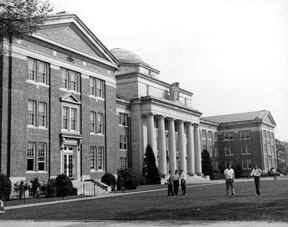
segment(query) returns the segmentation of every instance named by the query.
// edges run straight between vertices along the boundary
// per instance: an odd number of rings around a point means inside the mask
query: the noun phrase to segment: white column
[[[166,146],[166,141],[165,130],[165,126],[164,117],[163,116],[159,116],[157,117],[158,123],[158,128],[159,146],[159,173],[165,175],[167,174],[167,167]]]
[[[201,175],[202,173],[201,153],[200,142],[200,137],[199,126],[198,124],[194,124],[194,140],[195,156],[195,170],[196,174]]]
[[[179,120],[178,122],[177,120],[178,126],[178,133],[179,151],[179,158],[180,170],[182,169],[185,173],[187,172],[186,163],[186,152],[185,139],[184,126],[184,122]]]
[[[177,169],[176,164],[176,147],[175,134],[175,130],[174,119],[169,119],[168,126],[169,144],[169,170],[171,170],[173,172]]]
[[[195,167],[194,163],[195,161],[194,154],[195,156],[194,147],[194,134],[192,129],[192,125],[191,123],[187,123],[187,159],[188,165],[187,172],[189,175],[193,175],[195,172]]]
[[[157,149],[155,141],[155,132],[154,119],[154,115],[150,114],[148,115],[147,116],[147,129],[148,127],[147,133],[147,137],[148,143],[146,144],[150,145],[153,150],[156,162],[156,166],[158,162],[157,161]]]

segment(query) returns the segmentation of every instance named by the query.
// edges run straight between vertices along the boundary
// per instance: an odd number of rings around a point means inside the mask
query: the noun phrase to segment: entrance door
[[[68,176],[71,179],[75,178],[74,177],[74,147],[72,146],[65,146],[64,149],[64,160],[63,158],[64,164],[64,174]]]

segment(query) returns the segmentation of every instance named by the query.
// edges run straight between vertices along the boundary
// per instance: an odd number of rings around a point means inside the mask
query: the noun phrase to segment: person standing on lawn
[[[180,170],[180,179],[181,183],[182,195],[186,196],[187,195],[186,190],[186,179],[187,177],[184,171],[182,170]]]
[[[168,196],[174,196],[173,185],[173,183],[172,176],[173,178],[172,173],[169,169],[169,173],[167,181],[168,185]]]
[[[259,196],[260,194],[260,177],[262,173],[262,170],[257,166],[259,165],[255,164],[255,168],[253,168],[250,174],[250,176],[253,176],[254,178],[255,187],[256,191],[256,196]]]
[[[235,175],[234,171],[231,165],[232,164],[228,164],[226,169],[224,170],[224,174],[226,185],[226,194],[228,197],[229,193],[229,187],[231,187],[231,190],[232,196],[235,196],[235,192],[233,182],[234,184]]]
[[[177,195],[178,195],[179,183],[179,177],[178,170],[175,170],[175,172],[172,176],[173,183],[174,189],[174,194]]]

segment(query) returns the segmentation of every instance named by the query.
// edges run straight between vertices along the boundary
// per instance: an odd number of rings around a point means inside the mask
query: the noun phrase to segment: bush
[[[44,184],[41,188],[42,191],[46,191],[46,196],[49,197],[55,197],[56,195],[56,188],[55,179],[49,179],[47,183]]]
[[[138,177],[139,175],[135,173],[132,169],[128,169],[120,171],[118,179],[120,181],[118,185],[120,186],[119,189],[122,187],[126,188],[127,189],[136,189],[139,184],[139,180]],[[143,179],[142,182],[144,181]]]
[[[56,192],[56,196],[65,198],[63,197],[67,196],[71,194],[73,190],[73,187],[72,182],[70,178],[64,174],[60,174],[62,175],[58,175],[55,180]]]
[[[109,173],[106,173],[102,176],[101,181],[102,182],[106,184],[106,185],[111,186],[112,191],[115,190],[116,182],[115,176],[113,174]]]
[[[10,195],[11,193],[12,187],[10,179],[5,175],[4,174],[0,174],[0,200],[9,200]]]

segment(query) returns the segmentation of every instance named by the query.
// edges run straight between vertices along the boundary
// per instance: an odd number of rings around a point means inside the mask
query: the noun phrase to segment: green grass
[[[114,197],[101,198],[93,200],[65,203],[18,209],[8,210],[0,218],[18,220],[22,219],[45,220],[79,220],[86,221],[109,220],[120,220],[125,221],[148,220],[152,221],[161,220],[177,220],[188,221],[193,220],[228,221],[277,221],[288,222],[288,180],[268,181],[262,180],[260,190],[262,194],[259,198],[255,196],[254,181],[240,182],[235,183],[237,197],[225,197],[225,184],[187,187],[188,196],[181,196],[167,197],[167,190],[157,191]]]

